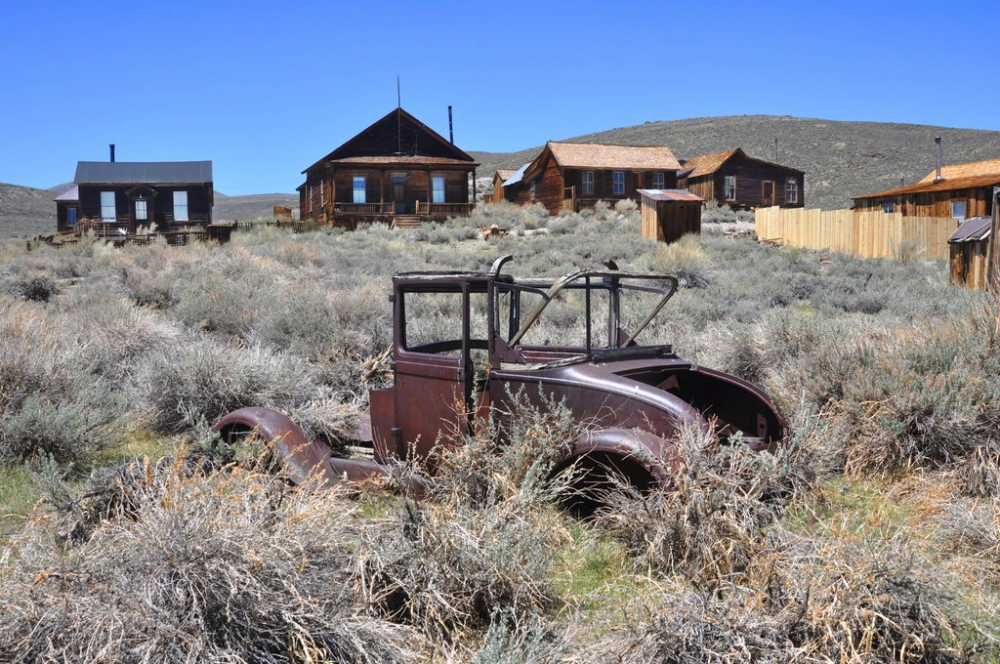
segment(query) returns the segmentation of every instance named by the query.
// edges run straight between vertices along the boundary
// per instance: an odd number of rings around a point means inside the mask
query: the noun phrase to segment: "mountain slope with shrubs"
[[[769,247],[708,222],[703,235],[665,246],[640,238],[638,213],[627,206],[549,217],[541,207],[479,207],[472,217],[414,230],[292,233],[272,228],[237,234],[231,244],[111,248],[97,241],[27,253],[15,242],[0,248],[0,524],[0,660],[14,662],[331,661],[354,662],[700,662],[949,663],[997,661],[1000,632],[1000,335],[1000,307],[986,295],[951,286],[943,263],[896,259],[863,261],[838,254]],[[368,388],[386,384],[384,352],[391,344],[390,277],[399,270],[483,270],[509,252],[512,274],[552,276],[613,258],[624,268],[677,274],[683,286],[647,334],[700,365],[723,369],[758,383],[777,400],[796,433],[774,455],[725,446],[692,430],[678,435],[687,462],[673,477],[674,491],[639,495],[626,486],[608,492],[604,508],[585,520],[561,510],[573,477],[546,481],[553,451],[583,425],[558,408],[547,414],[519,404],[511,415],[517,427],[502,447],[485,426],[445,456],[430,495],[417,501],[390,484],[309,494],[266,471],[266,451],[252,445],[232,448],[208,433],[213,420],[235,407],[261,405],[285,411],[317,437],[338,446],[366,402]],[[493,222],[514,232],[487,242],[477,232]],[[574,333],[559,319],[547,322],[546,335]]]

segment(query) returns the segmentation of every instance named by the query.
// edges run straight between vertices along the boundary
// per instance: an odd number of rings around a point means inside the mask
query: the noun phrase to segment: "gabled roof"
[[[507,181],[517,170],[503,169],[498,169],[495,174],[495,178],[499,177],[501,182]]]
[[[1000,174],[1000,159],[982,161],[951,165],[942,167],[942,179],[953,179],[996,175]],[[930,173],[919,182],[921,183],[934,182],[936,177],[936,170]]]
[[[478,165],[472,157],[445,139],[432,129],[401,108],[396,108],[301,172],[305,173],[327,162],[362,157],[381,157],[400,156],[442,158],[466,162],[471,166]]]
[[[642,170],[680,170],[680,165],[668,146],[634,146],[559,142],[549,141],[545,149],[551,152],[558,165],[565,168],[625,169]]]
[[[685,189],[639,189],[638,192],[643,197],[659,201],[675,201],[702,202],[705,200]]]
[[[772,162],[748,156],[740,147],[730,150],[694,157],[685,161],[684,168],[689,171],[683,176],[689,178],[695,178],[713,174],[734,157],[739,156],[746,160],[777,169],[801,174],[803,171]]]
[[[66,201],[78,201],[79,199],[78,186],[73,186],[52,200],[57,202]]]
[[[990,235],[992,227],[992,221],[991,217],[984,216],[966,220],[949,238],[948,243],[979,241],[985,239]]]
[[[942,167],[942,177],[941,181],[936,181],[936,169],[920,181],[914,184],[874,193],[852,197],[856,200],[912,194],[996,186],[1000,184],[1000,160],[986,160]]]
[[[74,180],[78,184],[95,184],[168,183],[179,184],[212,182],[212,161],[169,162],[90,162],[82,161],[78,163]]]

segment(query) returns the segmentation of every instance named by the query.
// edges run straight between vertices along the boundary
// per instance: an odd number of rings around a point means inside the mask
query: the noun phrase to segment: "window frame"
[[[654,189],[661,189],[661,190],[665,188],[665,172],[654,172],[652,175],[652,184]]]
[[[595,179],[593,170],[582,171],[581,180],[581,195],[594,195],[594,187]]]
[[[612,171],[612,182],[613,186],[612,191],[613,195],[625,195],[625,171]]]
[[[116,215],[116,192],[112,190],[110,191],[101,191],[100,194],[101,216],[101,221],[109,221],[113,222],[117,220]],[[108,195],[110,198],[110,204],[106,203]],[[110,216],[107,211],[110,207]]]
[[[352,174],[352,202],[355,204],[363,204],[367,203],[366,197],[367,183],[367,177],[363,174]],[[358,183],[360,179],[361,187],[359,188]]]
[[[882,212],[886,214],[890,214],[895,213],[895,202],[887,202],[881,204],[881,208]]]
[[[137,199],[134,201],[135,209],[135,213],[136,221],[148,221],[148,201],[145,199]],[[141,207],[141,217],[140,214],[140,205]]]
[[[728,202],[737,200],[737,190],[736,175],[724,175],[724,186],[723,188],[724,200]],[[733,185],[731,190],[732,194],[730,197],[730,182]]]
[[[535,202],[536,198],[536,182],[532,181],[529,186],[530,194],[530,200]]]
[[[794,177],[787,177],[785,183],[785,203],[798,203],[798,180]]]
[[[961,222],[965,221],[968,217],[968,208],[966,200],[962,199],[962,200],[950,200],[951,217]],[[961,216],[956,215],[956,206],[961,205]]]
[[[175,190],[173,193],[173,213],[174,221],[190,221],[189,201],[188,192],[185,190]],[[183,217],[178,212],[179,208],[183,210]],[[183,203],[179,202],[180,198],[183,198]]]
[[[321,207],[325,207],[325,194],[324,181],[322,178],[319,183],[321,204]]]
[[[431,203],[442,204],[446,202],[446,176],[443,174],[431,174]],[[438,182],[440,182],[440,200],[438,200],[438,195],[439,191],[437,187]]]

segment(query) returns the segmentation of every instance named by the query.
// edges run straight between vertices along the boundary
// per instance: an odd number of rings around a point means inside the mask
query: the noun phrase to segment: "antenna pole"
[[[401,143],[401,102],[400,81],[400,77],[397,73],[397,154],[402,154]]]

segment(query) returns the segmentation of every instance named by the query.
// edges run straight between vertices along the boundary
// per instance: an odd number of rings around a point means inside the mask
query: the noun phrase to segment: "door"
[[[769,207],[774,205],[774,181],[762,181],[762,198],[761,207]]]
[[[394,203],[394,212],[397,214],[404,214],[407,212],[405,198],[405,176],[393,176],[392,191],[392,199]]]

